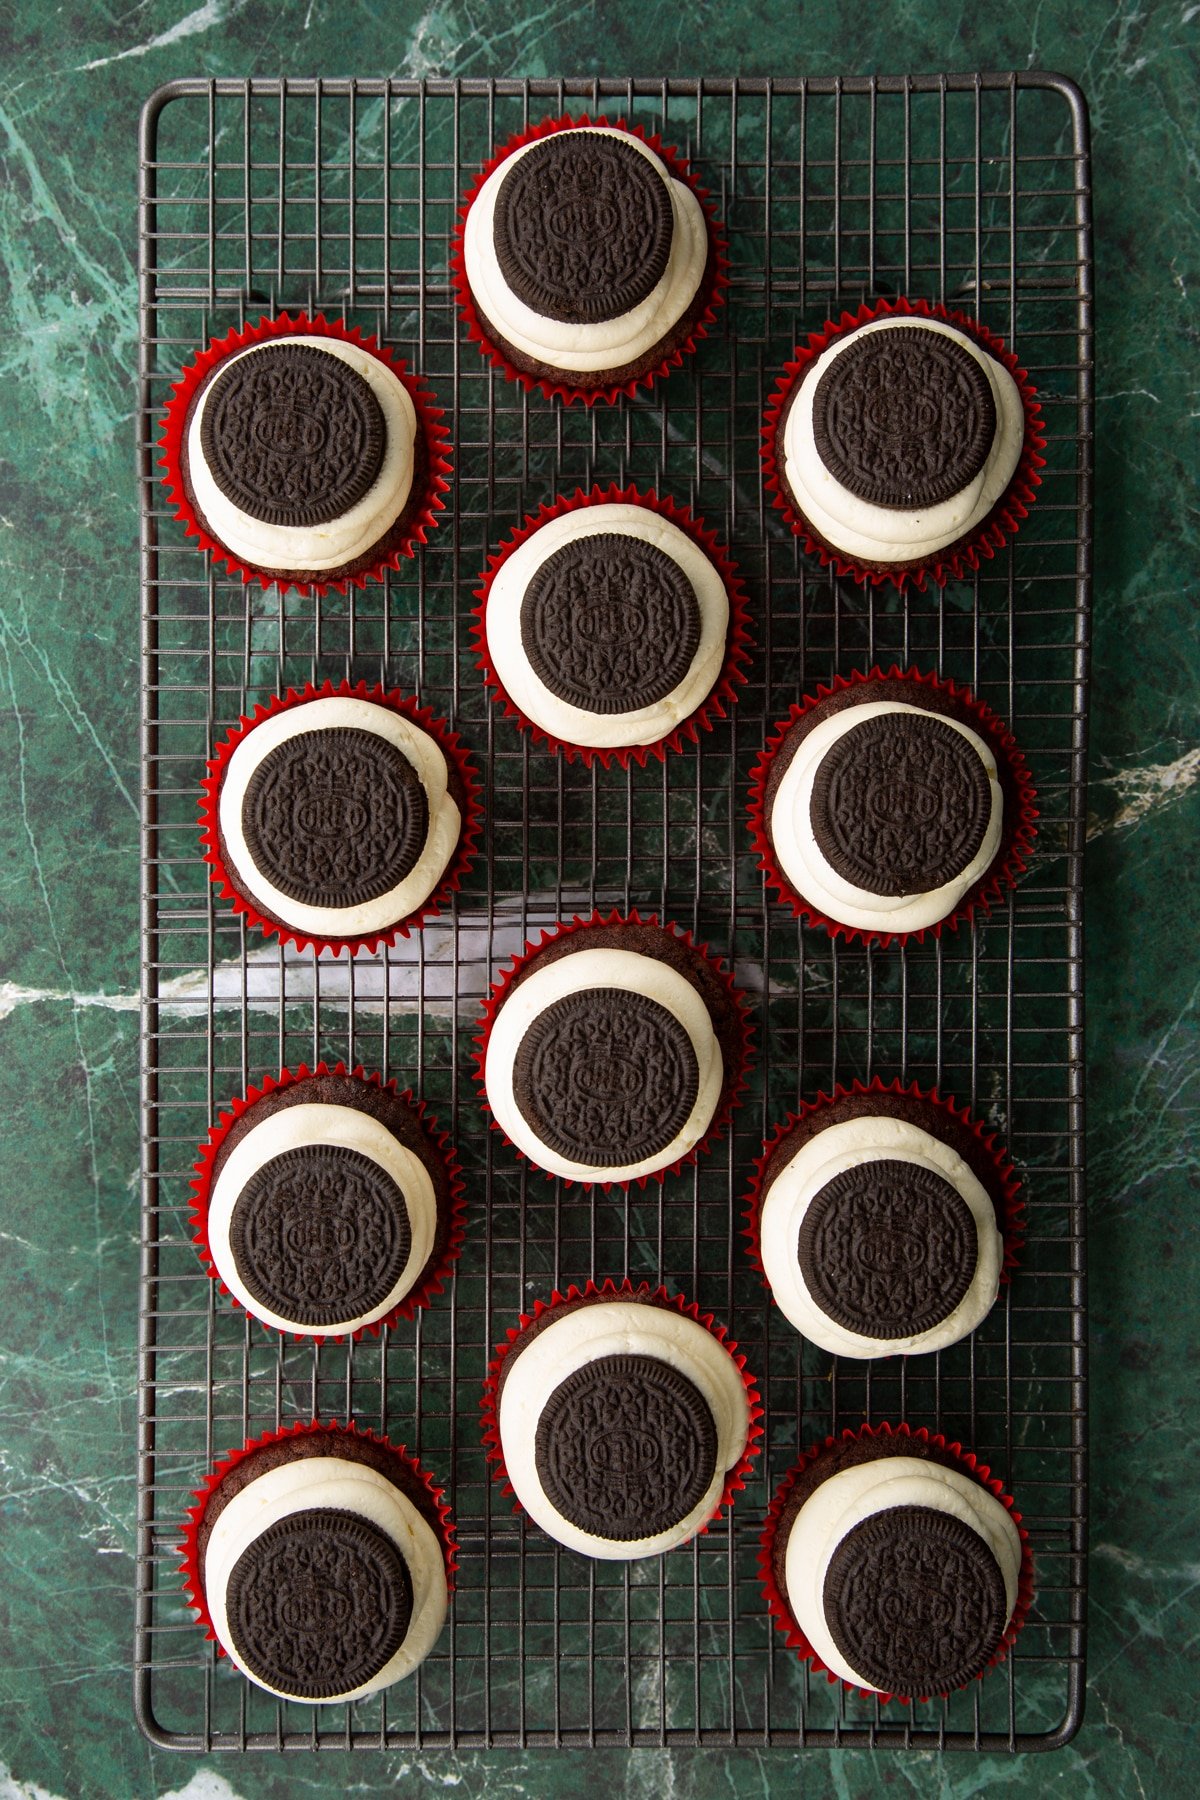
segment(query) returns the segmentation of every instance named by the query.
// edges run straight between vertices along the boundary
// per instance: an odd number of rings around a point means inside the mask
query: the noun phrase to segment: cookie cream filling
[[[437,1225],[437,1204],[432,1182],[425,1165],[377,1120],[353,1108],[322,1103],[303,1103],[271,1113],[239,1140],[224,1163],[209,1201],[207,1229],[209,1250],[222,1282],[247,1311],[278,1330],[313,1336],[353,1332],[384,1317],[414,1286],[432,1251]],[[395,1181],[403,1195],[410,1228],[411,1248],[405,1267],[390,1293],[372,1311],[319,1327],[303,1324],[275,1313],[250,1294],[241,1277],[229,1241],[230,1222],[236,1202],[251,1177],[285,1151],[315,1144],[331,1145],[353,1150],[372,1159]]]
[[[668,186],[673,214],[673,233],[667,267],[653,291],[628,313],[600,322],[573,324],[546,318],[520,300],[502,276],[494,250],[494,218],[497,193],[514,164],[545,140],[524,145],[499,165],[486,180],[467,213],[463,243],[466,274],[474,299],[484,318],[510,345],[537,361],[574,372],[587,373],[624,367],[660,344],[689,309],[700,286],[708,259],[709,241],[703,208],[688,183],[672,178],[659,157],[635,135],[600,127],[578,128],[618,139],[645,156]]]
[[[832,343],[808,369],[785,420],[783,458],[785,478],[802,513],[818,534],[836,549],[875,562],[914,561],[950,545],[982,523],[1008,487],[1022,454],[1026,420],[1020,391],[1008,370],[964,333],[941,321],[903,316],[874,321]],[[817,385],[832,362],[866,333],[913,326],[946,336],[965,349],[982,368],[992,389],[996,410],[996,434],[984,467],[959,494],[914,513],[872,504],[855,496],[826,469],[815,447],[812,406]]]
[[[498,1423],[506,1472],[520,1503],[540,1527],[564,1546],[600,1560],[629,1560],[661,1554],[692,1537],[713,1515],[719,1505],[727,1472],[739,1461],[745,1449],[749,1427],[749,1409],[741,1373],[728,1351],[698,1322],[675,1311],[631,1301],[613,1300],[579,1307],[551,1323],[535,1337],[510,1351],[499,1402]],[[717,1460],[712,1480],[701,1500],[673,1527],[649,1538],[616,1541],[585,1532],[557,1511],[546,1495],[536,1469],[535,1447],[538,1422],[548,1399],[564,1380],[591,1361],[604,1357],[633,1354],[657,1358],[682,1374],[699,1390],[712,1412],[717,1434]]]
[[[760,1253],[773,1296],[788,1319],[805,1337],[834,1354],[864,1359],[900,1353],[935,1352],[971,1333],[992,1308],[998,1294],[1004,1247],[990,1196],[962,1158],[946,1144],[924,1130],[901,1119],[881,1115],[835,1122],[804,1143],[771,1183],[761,1204]],[[969,1207],[977,1232],[977,1260],[968,1291],[950,1314],[932,1328],[912,1336],[885,1339],[869,1337],[847,1329],[829,1318],[809,1290],[796,1252],[802,1222],[817,1194],[840,1172],[884,1158],[917,1164],[948,1180]]]
[[[935,716],[967,739],[985,766],[991,793],[991,812],[980,849],[957,877],[936,889],[912,895],[880,896],[855,886],[834,871],[818,844],[811,824],[811,800],[818,767],[834,743],[861,722],[890,713],[922,713],[924,709],[893,701],[870,701],[843,709],[819,722],[800,743],[776,791],[769,818],[770,837],[780,866],[797,893],[833,920],[857,929],[907,933],[930,927],[949,916],[984,875],[999,849],[1003,824],[1003,797],[994,754],[975,731],[940,713]]]
[[[412,398],[390,366],[352,342],[314,334],[267,339],[218,364],[208,383],[202,388],[188,425],[187,469],[197,506],[217,539],[246,563],[267,570],[325,571],[340,568],[361,556],[385,536],[407,503],[413,482],[417,420]],[[364,497],[339,518],[317,526],[289,526],[270,524],[242,510],[222,493],[209,469],[201,447],[201,423],[214,382],[238,357],[251,356],[280,344],[314,347],[345,362],[369,384],[383,413],[386,435],[384,455],[378,476]]]
[[[380,1473],[360,1462],[332,1456],[296,1458],[256,1477],[228,1502],[215,1522],[205,1551],[204,1594],[217,1638],[237,1667],[242,1668],[229,1626],[225,1600],[230,1576],[241,1555],[268,1527],[293,1514],[325,1507],[356,1514],[382,1530],[399,1549],[407,1566],[412,1587],[412,1613],[403,1644],[378,1673],[361,1686],[323,1701],[303,1700],[306,1705],[361,1699],[409,1675],[427,1656],[442,1629],[447,1609],[448,1591],[442,1547],[434,1530],[410,1500]],[[242,1671],[259,1686],[286,1699],[305,1699],[272,1687],[248,1670]]]
[[[1020,1535],[1007,1509],[990,1491],[966,1474],[926,1460],[896,1455],[844,1469],[820,1484],[796,1515],[788,1537],[785,1555],[786,1593],[795,1621],[822,1662],[841,1679],[872,1692],[880,1692],[843,1658],[826,1624],[823,1597],[826,1574],[835,1551],[851,1530],[871,1515],[898,1507],[930,1507],[959,1519],[981,1537],[998,1562],[1004,1582],[1008,1624],[1016,1607],[1022,1555]]]
[[[588,1182],[627,1181],[670,1165],[693,1149],[708,1128],[717,1107],[724,1080],[723,1056],[707,1008],[696,989],[678,972],[653,956],[617,949],[579,950],[532,971],[508,996],[494,1018],[486,1049],[484,1080],[488,1104],[498,1125],[514,1145],[539,1167],[563,1178]],[[522,1040],[540,1014],[554,1002],[589,988],[618,989],[647,997],[666,1008],[685,1029],[695,1054],[699,1077],[696,1099],[684,1124],[667,1146],[656,1154],[626,1165],[599,1166],[572,1161],[539,1139],[517,1103],[513,1083],[515,1061]]]
[[[701,548],[674,523],[647,508],[626,502],[586,507],[551,520],[523,541],[496,573],[488,593],[485,626],[489,654],[507,694],[525,716],[548,733],[566,742],[599,748],[650,745],[667,736],[702,704],[716,683],[724,663],[729,620],[729,599],[722,576]],[[639,539],[665,552],[679,565],[695,590],[701,617],[701,638],[685,677],[668,695],[651,705],[616,714],[592,713],[555,696],[530,666],[521,635],[521,608],[528,586],[544,563],[566,544],[601,533],[617,533]]]
[[[428,733],[389,707],[350,696],[331,696],[302,703],[266,718],[243,737],[227,762],[219,796],[219,823],[229,870],[243,895],[293,929],[324,937],[354,937],[390,929],[418,910],[435,890],[452,858],[461,832],[461,814],[447,786],[448,772],[442,749]],[[377,898],[347,907],[313,905],[287,897],[265,877],[252,859],[242,823],[243,802],[251,779],[264,758],[289,739],[314,730],[353,729],[370,731],[396,745],[416,771],[426,794],[429,823],[427,838],[417,862],[400,883]]]

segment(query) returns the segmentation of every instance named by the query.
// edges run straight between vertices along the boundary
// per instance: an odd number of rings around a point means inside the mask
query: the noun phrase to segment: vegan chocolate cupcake
[[[723,1129],[742,1089],[749,1045],[744,1001],[719,962],[673,926],[615,913],[557,927],[525,952],[490,992],[478,1041],[477,1072],[494,1125],[523,1156],[550,1175],[587,1185],[626,1184],[662,1176],[698,1155]]]
[[[481,589],[476,633],[485,677],[505,710],[538,738],[572,758],[644,762],[647,752],[661,757],[724,713],[743,677],[748,631],[744,588],[726,552],[687,509],[651,494],[613,487],[561,499],[526,522],[493,558]]]
[[[439,1489],[415,1460],[383,1439],[349,1426],[311,1424],[262,1437],[217,1465],[197,1499],[185,1532],[183,1570],[191,1604],[219,1648],[254,1684],[282,1698],[315,1704],[362,1699],[410,1675],[432,1650],[444,1624],[455,1565],[454,1525]]]
[[[895,669],[840,679],[794,707],[769,740],[751,780],[750,830],[768,881],[796,913],[838,934],[886,943],[940,930],[991,906],[1024,868],[1035,833],[1035,796],[1023,758],[1006,726],[966,690],[925,673]]]
[[[987,1468],[956,1444],[905,1425],[843,1433],[808,1452],[787,1477],[768,1512],[759,1558],[768,1609],[790,1648],[850,1686],[887,1698],[924,1699],[966,1686],[1008,1653],[1027,1612],[1032,1595],[1032,1557],[1013,1502]]]
[[[705,196],[687,166],[658,139],[618,120],[562,117],[515,136],[482,170],[467,196],[451,257],[455,283],[471,337],[509,376],[552,397],[612,400],[678,365],[708,328],[727,277],[724,241]]]
[[[1036,494],[1044,439],[1037,399],[1015,357],[979,322],[945,308],[901,299],[864,307],[812,337],[781,376],[765,418],[763,452],[766,484],[804,546],[839,573],[858,580],[922,586],[973,570],[1016,532]]]
[[[284,314],[229,334],[200,353],[176,385],[164,416],[161,467],[187,534],[243,579],[296,587],[301,593],[359,585],[396,567],[425,540],[448,491],[447,431],[431,398],[386,347],[337,321]]]
[[[539,1527],[564,1546],[600,1560],[628,1560],[660,1554],[705,1530],[744,1482],[745,1471],[758,1451],[760,1405],[743,1356],[710,1317],[665,1290],[608,1283],[554,1294],[511,1330],[490,1367],[483,1402],[485,1437],[497,1476]]]
[[[327,684],[273,699],[232,731],[208,766],[201,805],[202,840],[211,878],[251,924],[302,947],[374,949],[438,910],[468,867],[480,819],[474,775],[455,734],[410,698],[375,687]]]
[[[463,1242],[463,1183],[453,1150],[419,1100],[374,1076],[321,1063],[311,1072],[304,1066],[249,1090],[210,1132],[193,1180],[195,1241],[209,1271],[234,1301],[266,1326],[301,1337],[353,1337],[414,1313],[440,1291]]]
[[[1017,1249],[1019,1183],[1002,1149],[967,1112],[933,1092],[876,1081],[821,1097],[778,1127],[759,1158],[747,1212],[750,1252],[787,1319],[807,1338],[833,1354],[860,1359],[938,1351],[971,1334],[991,1310]]]

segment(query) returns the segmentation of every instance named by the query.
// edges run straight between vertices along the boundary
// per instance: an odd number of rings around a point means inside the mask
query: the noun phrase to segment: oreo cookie
[[[379,734],[350,726],[308,731],[286,739],[262,758],[246,786],[241,819],[244,838],[255,867],[281,894],[311,907],[345,908],[374,900],[398,886],[417,864],[428,837],[428,802],[416,770],[396,745]]]
[[[913,325],[863,332],[828,365],[813,394],[812,429],[817,454],[830,475],[856,497],[877,506],[915,513],[950,499],[967,488],[984,467],[996,437],[997,417],[992,384],[977,358],[947,335]]]
[[[620,1354],[597,1358],[570,1374],[548,1397],[537,1422],[534,1459],[538,1478],[551,1505],[574,1526],[595,1536],[620,1542],[652,1538],[677,1526],[699,1504],[712,1483],[717,1461],[717,1430],[711,1407],[697,1387],[674,1367],[652,1355]]]
[[[226,1612],[234,1656],[254,1678],[274,1689],[305,1700],[322,1701],[353,1691],[376,1677],[404,1643],[413,1610],[412,1580],[400,1550],[387,1534],[360,1515],[333,1508],[315,1508],[290,1514],[269,1526],[248,1545],[231,1570],[226,1591]]]
[[[213,480],[224,498],[256,520],[278,526],[313,527],[332,522],[351,510],[370,491],[382,468],[386,446],[386,427],[382,409],[368,382],[341,357],[308,345],[280,342],[236,357],[215,376],[206,392],[200,426],[200,447]]]
[[[594,1168],[624,1167],[658,1155],[676,1138],[692,1112],[699,1090],[699,1069],[695,1049],[684,1025],[669,1009],[647,996],[621,988],[585,988],[549,1004],[534,1019],[519,1043],[513,1065],[512,1088],[518,1109],[540,1142],[564,1158]]]
[[[976,749],[962,732],[940,718],[916,712],[889,712],[868,718],[850,728],[830,746],[817,768],[810,800],[810,822],[819,850],[837,874],[860,890],[883,897],[933,892],[952,881],[970,865],[983,843],[991,817],[992,797],[988,772]]]
[[[544,560],[530,581],[520,608],[521,641],[528,663],[544,686],[557,697],[592,714],[609,715],[632,712],[660,701],[682,683],[699,648],[702,621],[697,594],[685,571],[666,551],[628,533],[600,532],[568,542]]]
[[[830,1558],[823,1586],[823,1610],[834,1643],[853,1671],[881,1691],[907,1697],[939,1694],[962,1686],[981,1674],[999,1647],[1008,1621],[1005,1583],[998,1561],[982,1537],[961,1519],[936,1508],[916,1505],[891,1508],[870,1515],[845,1534]]]
[[[811,1200],[800,1228],[796,1251],[804,1281],[812,1297],[831,1320],[848,1331],[875,1339],[908,1337],[933,1328],[954,1311],[970,1288],[979,1255],[973,1213],[955,1187],[936,1172],[911,1162],[878,1157],[838,1173]]]
[[[672,242],[673,212],[668,185],[649,159],[629,143],[596,130],[555,132],[514,159],[497,192],[493,218],[493,249],[503,279],[516,298],[543,318],[582,326],[626,315],[651,294],[666,271]]]
[[[389,1298],[404,1272],[411,1251],[411,1228],[404,1194],[390,1174],[370,1157],[342,1145],[312,1143],[281,1152],[255,1171],[240,1192],[229,1221],[229,1246],[238,1275],[252,1298],[277,1317],[310,1328],[335,1327],[373,1312]]]

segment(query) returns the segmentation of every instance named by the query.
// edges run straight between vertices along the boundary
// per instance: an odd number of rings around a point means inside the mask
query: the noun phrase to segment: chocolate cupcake
[[[696,179],[671,149],[622,122],[565,117],[543,123],[515,137],[486,165],[468,193],[452,255],[455,284],[472,338],[512,377],[566,399],[613,399],[677,365],[706,331],[727,276],[724,243]]]
[[[304,1066],[250,1090],[208,1135],[193,1182],[195,1242],[209,1271],[236,1303],[269,1328],[304,1337],[347,1337],[411,1315],[440,1291],[462,1244],[463,1184],[453,1151],[419,1100],[374,1076],[321,1063],[310,1073]]]
[[[201,807],[202,840],[211,878],[251,923],[301,947],[375,949],[437,910],[467,868],[479,822],[474,776],[455,734],[410,698],[375,687],[327,684],[273,699],[231,733],[208,766]]]
[[[747,1215],[751,1253],[785,1316],[805,1337],[834,1354],[861,1359],[941,1350],[973,1332],[992,1309],[1016,1249],[1018,1183],[1006,1155],[966,1112],[933,1092],[876,1081],[820,1098],[777,1128],[758,1162]]]
[[[661,757],[724,713],[744,675],[747,612],[743,586],[727,554],[687,509],[651,494],[613,487],[562,499],[528,520],[493,558],[481,589],[476,632],[485,677],[508,714],[550,746],[585,761],[644,761],[648,752]]]
[[[919,300],[867,305],[811,338],[779,380],[764,423],[764,466],[774,500],[807,548],[840,573],[860,580],[923,587],[928,577],[940,584],[975,567],[1014,534],[1035,496],[1044,440],[1037,400],[1014,356],[977,321]]]
[[[800,914],[836,933],[885,943],[941,929],[989,908],[1024,867],[1034,835],[1035,797],[1024,762],[1008,729],[966,690],[919,671],[894,669],[840,679],[794,708],[769,740],[751,779],[751,833],[770,884]]]
[[[303,593],[364,584],[415,553],[442,508],[449,464],[440,412],[398,359],[374,340],[334,320],[283,315],[228,334],[197,357],[176,386],[164,418],[161,466],[187,533],[243,579],[295,587]]]
[[[616,913],[559,927],[527,950],[493,988],[486,1005],[476,1069],[493,1122],[520,1154],[550,1175],[587,1185],[621,1185],[662,1176],[698,1155],[723,1128],[743,1087],[749,1040],[743,1000],[720,964],[676,928]]]
[[[282,1698],[315,1704],[362,1699],[408,1676],[428,1656],[444,1624],[455,1564],[453,1522],[433,1481],[414,1459],[385,1440],[348,1426],[314,1424],[267,1435],[217,1465],[197,1499],[185,1532],[183,1570],[191,1604],[222,1652],[256,1685]]]
[[[988,1470],[958,1445],[903,1424],[830,1438],[804,1456],[786,1479],[770,1508],[759,1557],[765,1595],[776,1626],[800,1654],[850,1686],[887,1698],[924,1699],[966,1686],[1007,1653],[1028,1610],[1032,1592],[1032,1558],[1014,1504]]]
[[[598,1560],[630,1560],[663,1553],[706,1529],[738,1489],[758,1446],[759,1398],[738,1349],[709,1317],[665,1290],[608,1283],[555,1294],[511,1330],[490,1367],[483,1402],[485,1438],[496,1475],[534,1521],[557,1542]]]

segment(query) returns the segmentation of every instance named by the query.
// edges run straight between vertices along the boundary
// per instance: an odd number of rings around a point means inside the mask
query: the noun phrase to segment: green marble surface
[[[1183,1795],[1194,1791],[1198,1547],[1191,1406],[1196,1403],[1193,1192],[1198,1143],[1194,851],[1199,773],[1195,467],[1200,229],[1195,206],[1198,6],[1014,0],[1002,13],[919,0],[892,7],[528,2],[513,10],[460,0],[425,7],[336,0],[26,4],[0,8],[0,245],[5,267],[0,395],[0,796],[0,1067],[4,1127],[0,1157],[0,1800],[103,1795],[215,1800],[384,1788],[535,1796],[565,1793],[584,1776],[632,1799],[733,1793],[942,1794]],[[827,73],[1036,66],[1078,78],[1093,105],[1099,307],[1097,553],[1088,928],[1093,1453],[1089,1700],[1084,1730],[1066,1751],[1040,1761],[855,1753],[598,1752],[586,1768],[579,1756],[499,1751],[414,1758],[189,1760],[152,1752],[131,1723],[129,1666],[133,1562],[137,1190],[137,648],[132,374],[135,354],[134,117],[156,84],[183,74]]]

